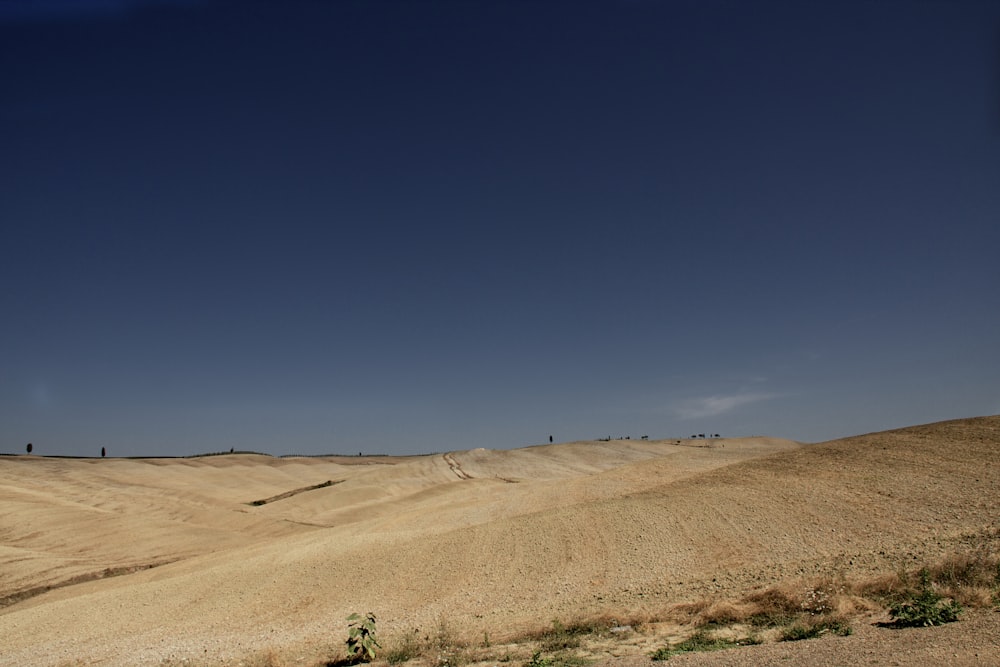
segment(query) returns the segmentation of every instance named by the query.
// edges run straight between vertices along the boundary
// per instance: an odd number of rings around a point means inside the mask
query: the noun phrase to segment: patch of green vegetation
[[[599,618],[574,621],[566,626],[557,619],[553,620],[551,629],[527,635],[527,639],[538,641],[543,652],[555,652],[578,648],[584,636],[593,635],[601,635],[607,632],[616,625],[616,621],[606,618]]]
[[[925,568],[920,571],[921,583],[917,592],[904,601],[893,603],[890,607],[890,614],[896,627],[911,627],[934,626],[957,621],[959,614],[962,610],[960,605],[952,600],[946,601],[932,589],[929,571]]]
[[[780,641],[796,641],[815,638],[825,634],[832,633],[838,636],[849,636],[853,631],[849,624],[843,621],[831,619],[816,622],[806,623],[797,623],[790,626],[783,631],[780,637]]]
[[[565,654],[543,657],[541,650],[533,654],[531,659],[524,663],[524,667],[585,667],[591,664],[591,660],[575,655],[565,655]]]
[[[747,618],[747,622],[757,628],[774,628],[784,626],[795,621],[796,616],[788,614],[775,614],[765,613],[763,614],[753,614]]]
[[[666,660],[675,655],[690,652],[698,652],[722,650],[741,646],[759,644],[760,640],[755,637],[749,637],[737,640],[718,637],[702,628],[686,639],[680,642],[667,647],[662,647],[651,654],[651,658],[656,661]]]
[[[541,652],[535,652],[530,660],[524,663],[524,667],[552,667],[552,659],[548,658],[542,657]]]
[[[355,662],[369,662],[376,658],[377,649],[381,648],[376,636],[376,619],[373,613],[369,612],[363,619],[358,613],[353,613],[346,619],[349,623],[349,635],[346,643],[349,658]]]

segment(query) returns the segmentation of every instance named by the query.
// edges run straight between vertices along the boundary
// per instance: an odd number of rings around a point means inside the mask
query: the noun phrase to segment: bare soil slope
[[[336,649],[344,634],[343,618],[353,611],[375,611],[385,638],[446,623],[456,634],[498,638],[551,622],[600,613],[637,614],[698,597],[734,595],[790,577],[829,571],[881,572],[948,552],[996,520],[1000,506],[1000,417],[985,417],[904,429],[809,446],[779,439],[584,442],[505,451],[474,450],[433,456],[288,458],[236,455],[190,459],[84,460],[0,456],[0,664],[151,664],[194,657],[220,665],[269,648],[304,665]]]

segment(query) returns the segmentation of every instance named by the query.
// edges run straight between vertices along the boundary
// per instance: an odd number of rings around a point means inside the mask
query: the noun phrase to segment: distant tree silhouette
[[[29,454],[32,452],[33,448],[33,447],[32,443],[28,443],[26,449]]]

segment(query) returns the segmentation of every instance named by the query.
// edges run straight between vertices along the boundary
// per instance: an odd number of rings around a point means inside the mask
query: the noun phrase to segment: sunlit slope
[[[178,495],[184,509],[171,517],[159,502],[151,504],[190,553],[173,563],[134,574],[64,587],[0,610],[0,632],[11,639],[8,655],[23,658],[42,645],[107,659],[121,651],[156,662],[169,649],[178,655],[214,651],[220,658],[266,647],[318,648],[349,611],[375,610],[386,633],[437,626],[443,619],[458,629],[498,636],[519,627],[592,612],[649,609],[707,594],[726,594],[802,573],[891,569],[918,556],[944,552],[1000,516],[1000,418],[991,417],[929,425],[807,446],[781,440],[575,443],[501,452],[476,450],[357,466],[331,460],[222,457],[200,466],[185,462],[165,476],[145,478],[153,497]],[[254,508],[244,503],[327,480],[340,482]],[[115,520],[131,517],[128,501],[111,491],[103,506]],[[82,466],[98,469],[111,462],[43,462],[67,464],[66,476],[94,483]],[[32,462],[23,460],[20,476],[4,476],[4,495],[23,488]],[[21,531],[20,549],[39,538],[5,514],[2,528]],[[109,531],[97,554],[133,549]],[[194,510],[212,505],[225,517],[238,517],[236,526]],[[193,480],[216,480],[210,502]],[[151,463],[115,462],[148,466],[130,471],[126,489]],[[102,626],[88,622],[99,612]]]
[[[674,479],[678,479],[743,460],[802,446],[790,440],[763,439],[696,441],[640,441],[582,442],[540,446],[513,450],[475,450],[404,459],[392,466],[370,466],[337,486],[315,493],[302,494],[262,509],[262,514],[329,527],[358,523],[358,530],[368,534],[386,532],[439,532],[499,519],[635,492]]]
[[[574,502],[575,496],[546,492],[546,485],[511,486],[517,481],[581,478],[641,461],[670,456],[679,460],[671,474],[683,474],[725,461],[719,453],[706,459],[690,454],[704,449],[640,442],[618,441],[614,443],[557,445],[505,452],[474,451],[443,455],[408,457],[344,457],[279,459],[253,455],[212,456],[189,459],[50,459],[34,457],[0,457],[0,600],[110,572],[165,564],[205,553],[241,547],[301,532],[339,527],[348,535],[384,532],[439,532],[528,511]],[[640,476],[631,473],[604,493],[637,488]],[[760,444],[729,448],[735,456],[754,456]],[[257,507],[251,504],[291,493],[295,494]],[[329,487],[294,493],[322,483],[333,483]]]
[[[230,628],[229,604],[245,604],[248,599],[280,601],[279,621],[300,628],[302,620],[288,614],[284,602],[314,608],[306,615],[319,619],[353,605],[399,606],[400,620],[446,611],[453,583],[467,575],[465,563],[476,563],[475,577],[495,558],[535,558],[494,542],[508,540],[520,517],[618,496],[739,460],[800,446],[784,440],[666,443],[631,441],[554,445],[507,452],[470,451],[424,457],[355,459],[278,459],[244,455],[183,459],[142,460],[0,459],[2,591],[8,605],[0,618],[40,615],[48,620],[35,626],[68,628],[66,614],[83,622],[94,604],[132,641],[142,643],[144,628],[195,636],[218,623]],[[124,576],[77,583],[89,577],[158,564],[157,568]],[[334,484],[257,506],[249,504],[326,482]],[[253,628],[273,605],[263,604],[241,618]],[[75,642],[95,631],[86,623]],[[39,595],[42,588],[73,583]],[[344,578],[358,584],[344,589]]]
[[[173,561],[202,553],[244,545],[262,538],[292,534],[303,527],[256,512],[246,503],[327,479],[349,477],[354,467],[310,459],[281,460],[258,456],[237,455],[188,459],[98,460],[1,457],[0,467],[0,599],[32,587],[60,584],[76,577],[99,574],[106,569],[142,567]]]

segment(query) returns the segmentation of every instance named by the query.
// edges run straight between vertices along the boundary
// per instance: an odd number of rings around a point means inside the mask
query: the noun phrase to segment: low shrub
[[[961,608],[959,604],[953,600],[945,600],[933,590],[929,571],[925,568],[920,571],[921,582],[919,590],[905,601],[893,603],[890,607],[890,614],[893,620],[893,624],[898,627],[909,627],[932,626],[957,621]]]

